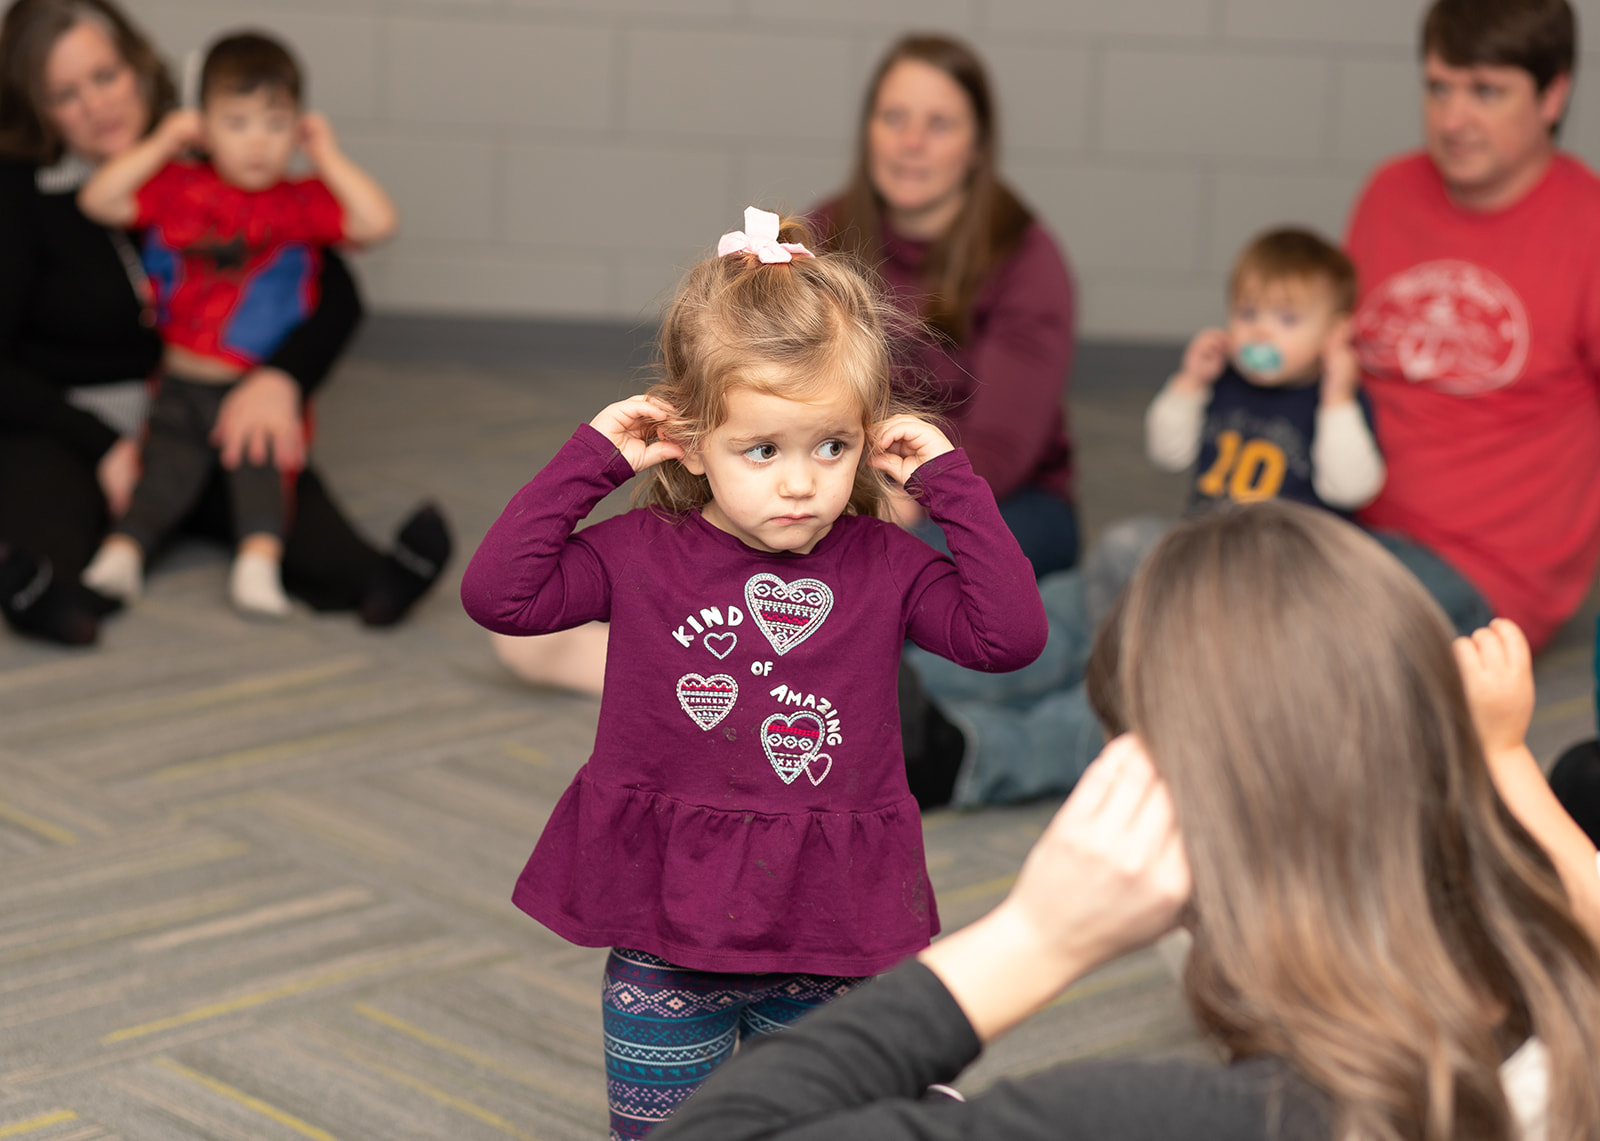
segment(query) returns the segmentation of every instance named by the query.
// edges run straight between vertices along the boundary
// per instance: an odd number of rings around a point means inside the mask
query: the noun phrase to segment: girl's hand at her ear
[[[660,400],[640,394],[607,406],[591,422],[591,426],[607,437],[638,473],[667,459],[683,458],[683,447],[658,437],[657,424],[675,418],[675,410]]]
[[[892,417],[878,427],[877,442],[880,450],[871,460],[872,466],[886,473],[902,487],[920,466],[933,458],[953,450],[953,446],[945,435],[934,425],[915,416],[903,414]]]
[[[1456,638],[1454,648],[1472,715],[1486,754],[1493,755],[1522,747],[1536,703],[1529,645],[1521,629],[1511,620],[1500,618],[1474,632],[1472,636]]]

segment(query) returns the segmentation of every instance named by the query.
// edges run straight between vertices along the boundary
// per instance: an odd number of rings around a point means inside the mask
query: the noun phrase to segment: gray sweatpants
[[[114,529],[134,539],[147,554],[178,525],[198,501],[218,461],[218,450],[209,442],[221,404],[234,385],[193,382],[165,374],[150,408],[147,439],[143,449],[143,473],[127,513]],[[283,535],[285,507],[281,473],[273,465],[253,465],[246,461],[226,474],[237,540],[252,534]]]

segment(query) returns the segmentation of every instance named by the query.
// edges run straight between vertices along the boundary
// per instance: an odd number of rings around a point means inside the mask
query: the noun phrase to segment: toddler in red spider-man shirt
[[[316,307],[321,248],[339,242],[366,244],[386,238],[396,226],[395,208],[379,185],[341,152],[329,123],[316,113],[301,114],[301,72],[287,49],[270,37],[248,32],[223,38],[209,49],[201,73],[201,109],[172,111],[140,144],[102,166],[79,193],[83,213],[105,225],[145,229],[144,265],[165,347],[161,381],[151,407],[143,473],[132,502],[82,576],[86,585],[129,600],[141,593],[145,558],[194,505],[218,459],[211,438],[226,395]],[[271,456],[245,457],[227,476],[238,547],[229,580],[232,602],[246,614],[280,618],[290,612],[280,573],[286,510],[282,478]],[[287,176],[298,145],[320,177],[292,180]],[[178,162],[179,154],[194,145],[209,153],[209,162]]]

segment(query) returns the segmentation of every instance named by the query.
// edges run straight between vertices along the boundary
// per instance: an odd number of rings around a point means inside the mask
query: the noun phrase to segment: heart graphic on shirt
[[[676,691],[680,705],[702,730],[708,731],[721,721],[733,708],[738,696],[738,685],[734,678],[723,673],[706,677],[694,672],[683,676],[676,682]]]
[[[771,714],[763,723],[761,733],[763,748],[771,764],[785,784],[792,784],[804,771],[815,786],[831,772],[832,758],[820,753],[825,727],[822,718],[813,712],[803,710],[790,713]],[[812,763],[825,757],[828,761],[819,777],[811,768]]]
[[[816,579],[805,578],[787,582],[770,573],[762,572],[747,580],[744,592],[748,608],[756,624],[778,654],[782,655],[807,638],[819,628],[834,604],[830,587]]]
[[[705,648],[720,660],[726,659],[735,647],[737,642],[737,635],[731,632],[722,633],[707,633],[702,640]]]

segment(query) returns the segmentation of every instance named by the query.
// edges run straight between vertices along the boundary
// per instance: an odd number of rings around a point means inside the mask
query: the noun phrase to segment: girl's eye
[[[745,458],[755,461],[765,461],[770,460],[776,456],[777,452],[776,446],[769,443],[764,443],[753,446],[744,452]]]
[[[846,453],[847,447],[842,440],[829,440],[821,444],[818,450],[822,457],[828,459],[838,459]]]
[[[1249,321],[1254,320],[1256,316],[1256,310],[1252,307],[1240,307],[1235,311],[1237,319],[1245,321]]]
[[[1285,311],[1278,313],[1279,323],[1286,327],[1292,327],[1298,323],[1299,317],[1297,313]]]
[[[120,76],[120,68],[107,68],[95,73],[94,78],[96,84],[103,87],[113,84]]]

